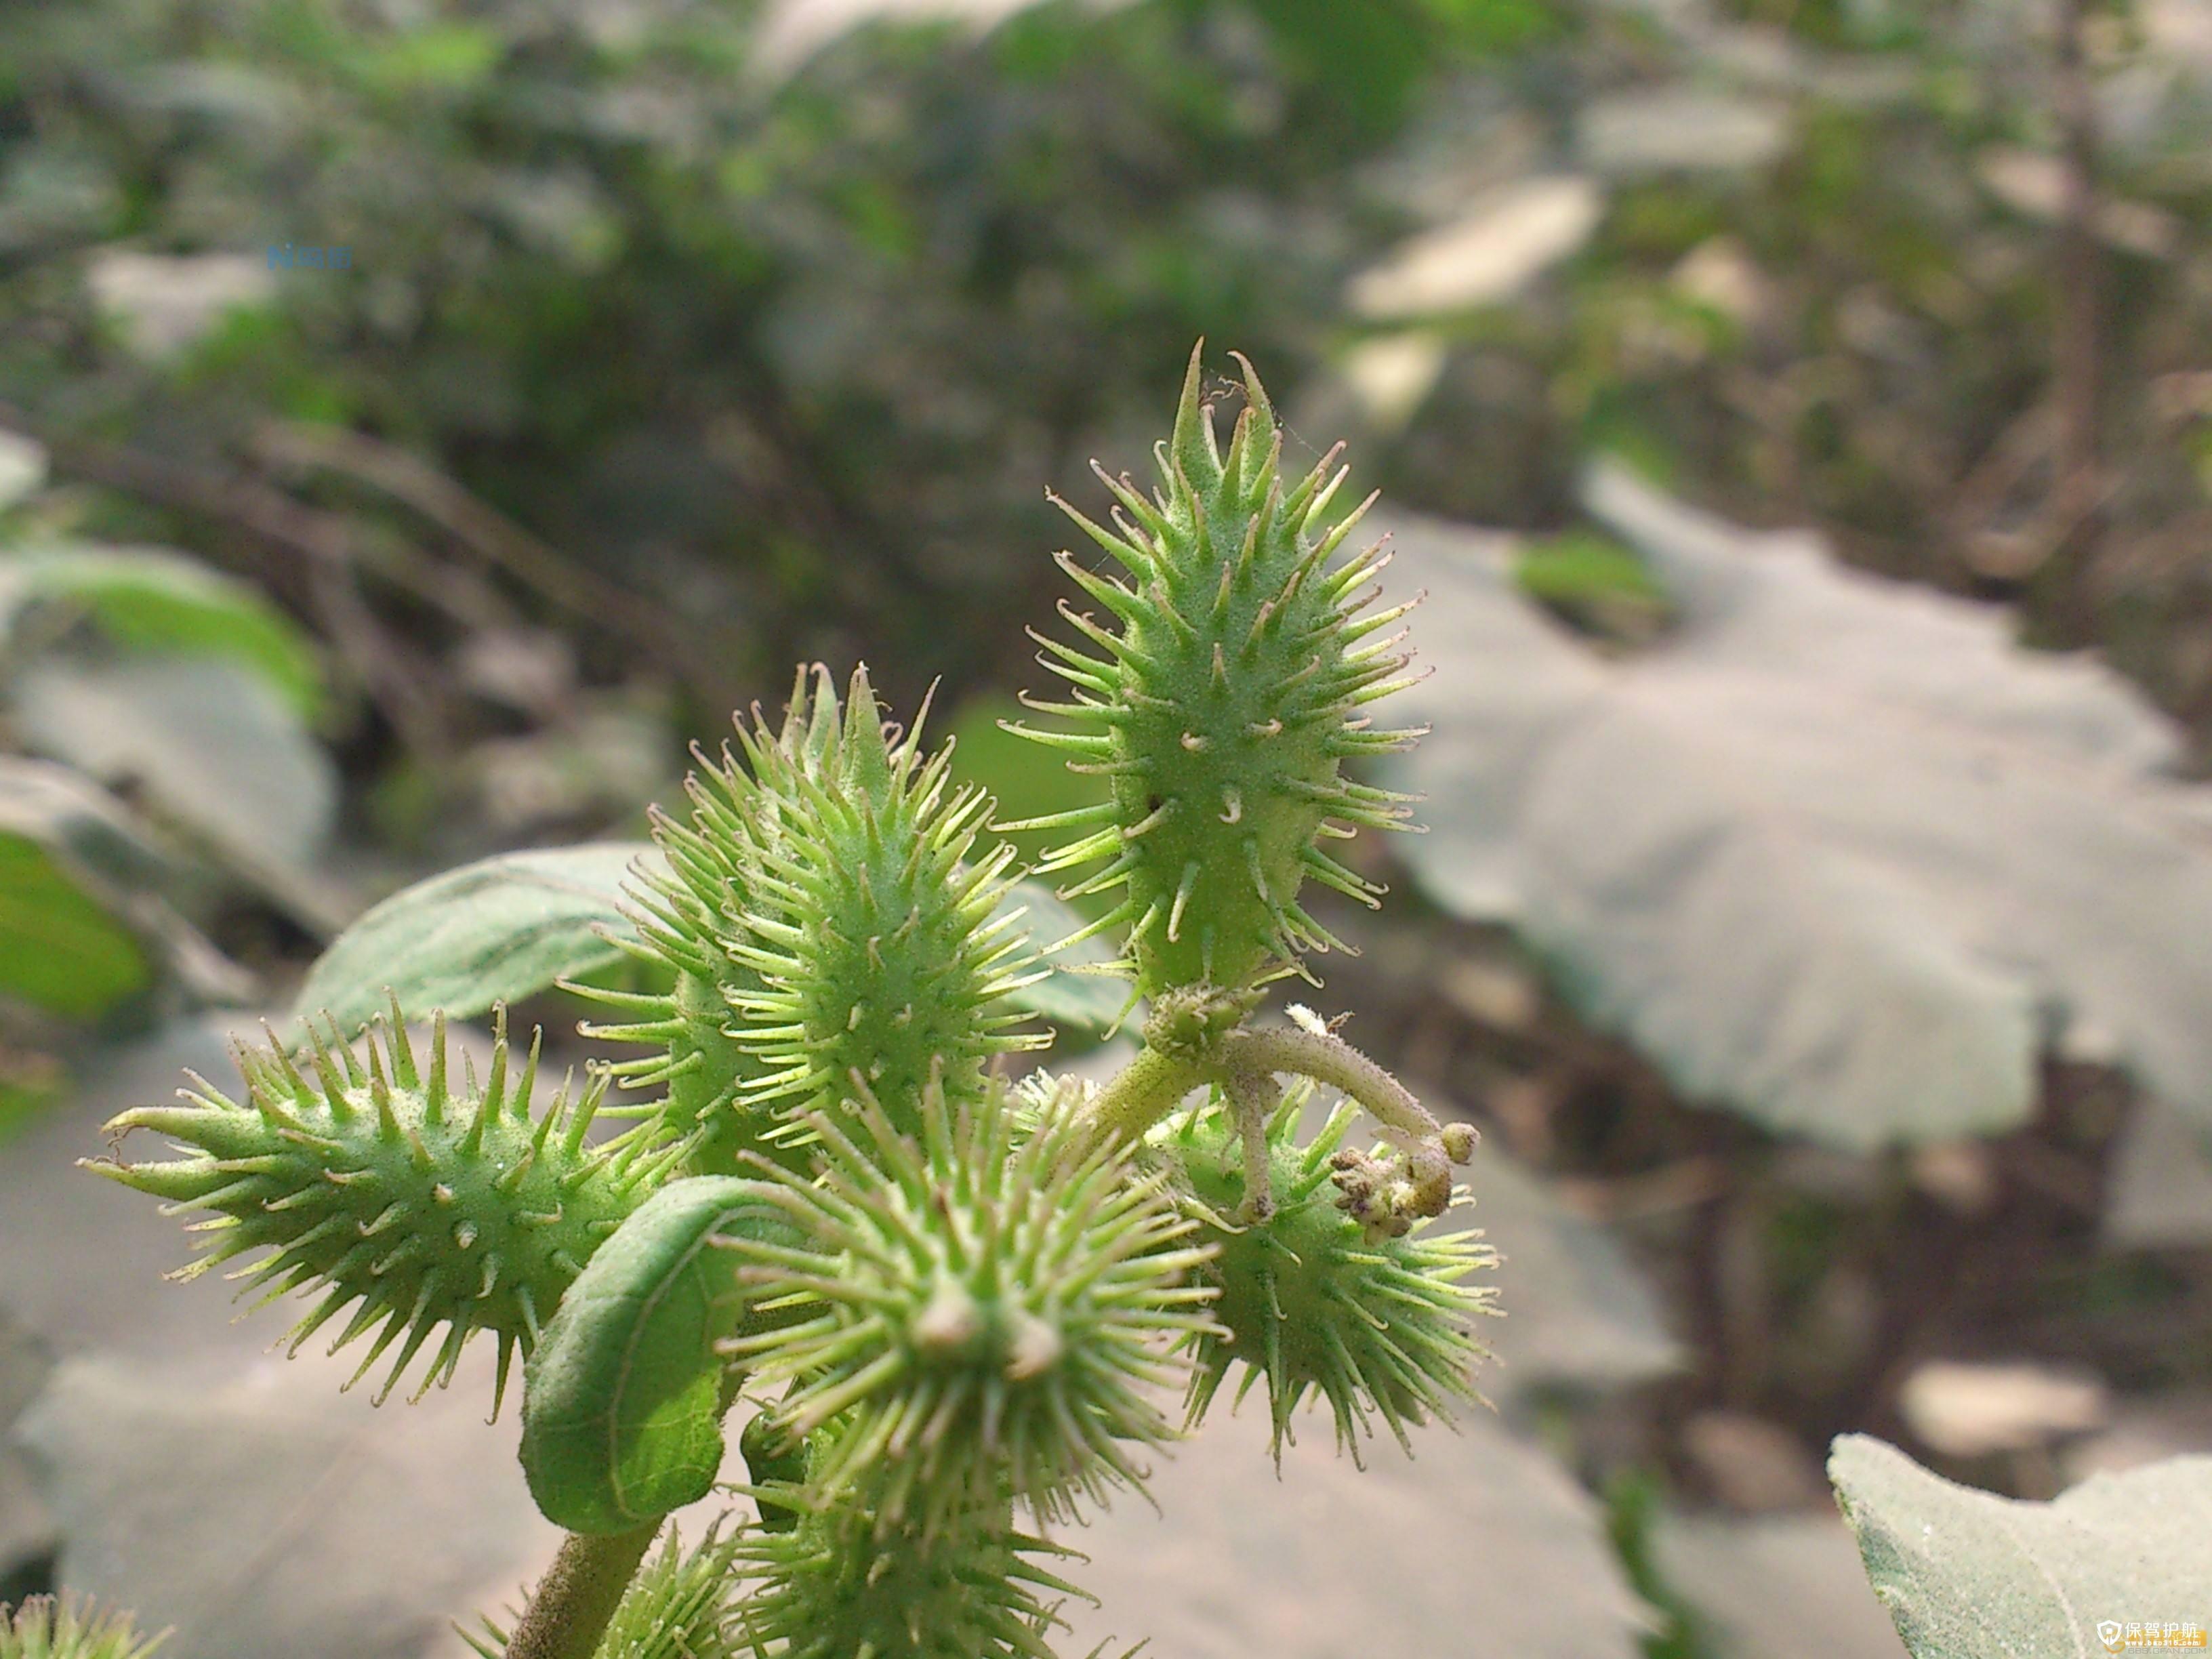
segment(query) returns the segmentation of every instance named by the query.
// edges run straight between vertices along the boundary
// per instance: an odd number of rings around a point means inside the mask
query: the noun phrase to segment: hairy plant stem
[[[1080,1132],[1071,1145],[1070,1154],[1080,1157],[1101,1146],[1119,1146],[1133,1143],[1195,1088],[1217,1078],[1217,1070],[1196,1055],[1170,1053],[1147,1046],[1088,1103],[1081,1114]]]
[[[607,1535],[568,1534],[507,1643],[505,1659],[590,1659],[660,1526],[658,1520],[629,1532]]]
[[[1418,1158],[1437,1148],[1442,1126],[1390,1072],[1335,1036],[1301,1030],[1258,1029],[1237,1026],[1188,1054],[1146,1048],[1091,1101],[1085,1112],[1085,1146],[1133,1142],[1200,1085],[1279,1073],[1304,1076],[1337,1090],[1370,1112],[1389,1139]]]

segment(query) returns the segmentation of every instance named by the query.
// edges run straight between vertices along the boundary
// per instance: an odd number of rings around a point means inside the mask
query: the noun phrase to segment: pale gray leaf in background
[[[2189,1620],[2212,1626],[2212,1457],[2179,1457],[2121,1474],[2095,1476],[2048,1504],[2013,1500],[1961,1486],[1935,1475],[1885,1442],[1854,1434],[1837,1440],[1828,1466],[1875,1588],[1915,1659],[2014,1659],[2019,1656],[2086,1656],[2107,1650],[2097,1627],[2106,1621]]]
[[[2178,750],[2175,732],[2115,675],[2084,659],[2033,655],[2011,644],[2002,612],[1843,569],[1805,535],[1752,535],[1681,507],[1608,467],[1590,485],[1593,510],[1651,559],[1681,618],[1664,642],[1627,660],[1605,660],[1517,595],[1500,538],[1432,522],[1401,523],[1401,569],[1431,591],[1418,635],[1436,675],[1403,702],[1437,728],[1396,775],[1427,794],[1431,834],[1407,843],[1403,856],[1447,909],[1516,926],[1589,1017],[1637,1042],[1690,1097],[1724,1103],[1769,1126],[1856,1149],[2001,1131],[2027,1120],[2045,1040],[2099,1046],[2198,1121],[2212,1122],[2212,839],[2203,830],[2204,794],[2161,775]]]
[[[1436,1426],[1419,1433],[1411,1462],[1389,1441],[1364,1447],[1365,1472],[1336,1452],[1326,1415],[1300,1414],[1298,1443],[1285,1449],[1279,1480],[1268,1454],[1265,1402],[1255,1398],[1236,1416],[1218,1404],[1200,1433],[1157,1461],[1151,1488],[1162,1513],[1129,1498],[1064,1540],[1092,1559],[1066,1574],[1103,1604],[1060,1609],[1073,1628],[1054,1647],[1078,1655],[1111,1638],[1113,1653],[1149,1637],[1152,1650],[1176,1659],[1336,1659],[1368,1655],[1513,1655],[1515,1659],[1632,1659],[1649,1612],[1624,1581],[1594,1503],[1544,1453],[1516,1439],[1486,1411],[1468,1410],[1456,1435]]]
[[[1099,966],[1114,960],[1117,952],[1102,939],[1096,936],[1049,958],[1051,968],[1044,978],[1012,994],[1008,1000],[1063,1030],[1092,1033],[1106,1030],[1133,1006],[1127,980],[1096,973],[1068,970]],[[1041,950],[1079,932],[1086,920],[1040,881],[1018,882],[997,912],[1000,916],[1018,908],[1025,912],[1014,926],[1026,931],[1034,948]],[[1129,1013],[1130,1021],[1140,1020],[1141,1013]]]
[[[1654,1531],[1654,1559],[1662,1582],[1687,1605],[1713,1659],[1904,1659],[1905,1650],[1889,1619],[1869,1587],[1852,1534],[1831,1509],[1826,1514],[1732,1517],[1729,1516],[1665,1517]]]
[[[313,641],[252,586],[163,547],[48,540],[9,550],[0,556],[0,639],[13,647],[9,631],[54,634],[49,611],[56,610],[94,622],[110,643],[133,652],[222,658],[260,672],[305,719],[316,718],[324,702],[323,675]]]
[[[336,769],[281,692],[261,673],[222,657],[126,657],[94,664],[49,657],[30,665],[11,687],[13,716],[29,745],[115,787],[141,789],[153,805],[252,872],[296,872],[315,862],[331,833],[337,800]]]

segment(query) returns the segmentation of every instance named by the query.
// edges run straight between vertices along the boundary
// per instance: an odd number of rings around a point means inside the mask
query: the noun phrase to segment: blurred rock
[[[1055,1648],[1080,1655],[1109,1640],[1115,1653],[1146,1637],[1164,1659],[1340,1659],[1369,1654],[1509,1655],[1522,1659],[1632,1659],[1646,1616],[1605,1543],[1595,1504],[1543,1453],[1515,1439],[1486,1412],[1468,1412],[1457,1435],[1434,1427],[1417,1432],[1412,1461],[1388,1442],[1364,1446],[1364,1473],[1334,1449],[1325,1415],[1300,1414],[1298,1443],[1285,1449],[1279,1474],[1267,1455],[1265,1401],[1256,1396],[1232,1417],[1223,1397],[1200,1433],[1156,1463],[1152,1488],[1160,1512],[1129,1498],[1066,1540],[1091,1558],[1067,1567],[1069,1579],[1101,1598],[1101,1607],[1063,1607],[1073,1629]]]
[[[1985,188],[2005,205],[2027,216],[2055,224],[2063,216],[2068,191],[2065,163],[2057,156],[2009,147],[1998,147],[1984,154],[1975,171]],[[2148,258],[2172,258],[2180,242],[2181,225],[2170,213],[2146,204],[2106,199],[2096,214],[2099,237],[2114,248]]]
[[[155,1370],[112,1357],[67,1360],[20,1425],[61,1528],[61,1585],[134,1610],[143,1628],[176,1627],[163,1659],[280,1659],[343,1653],[349,1659],[412,1659],[447,1640],[448,1620],[468,1613],[463,1597],[504,1571],[520,1577],[556,1535],[532,1504],[515,1458],[515,1399],[497,1427],[487,1428],[491,1352],[474,1344],[450,1391],[434,1391],[422,1404],[373,1407],[368,1389],[338,1393],[355,1361],[309,1349],[297,1360],[261,1357],[242,1366],[216,1355]]]
[[[1501,1030],[1522,1030],[1533,1024],[1541,1010],[1541,992],[1528,975],[1497,960],[1462,956],[1445,962],[1437,981],[1438,991],[1454,1009],[1476,1023]]]
[[[1974,1215],[1986,1212],[1997,1199],[1998,1176],[1987,1144],[1973,1139],[1936,1143],[1914,1149],[1908,1164],[1913,1186],[1960,1214]]]
[[[2155,1099],[2140,1099],[2122,1133],[2106,1171],[2106,1200],[2102,1218],[2103,1241],[2110,1247],[2124,1249],[2199,1246],[2212,1238],[2212,1141],[2178,1114]]]
[[[1906,1650],[1866,1578],[1857,1547],[1843,1521],[1832,1511],[1826,1515],[1736,1520],[1700,1517],[1668,1518],[1656,1530],[1654,1555],[1662,1579],[1696,1614],[1711,1659],[1903,1659]]]
[[[1600,173],[1619,176],[1656,172],[1761,168],[1780,157],[1789,142],[1786,111],[1781,104],[1686,87],[1634,91],[1593,100],[1582,111],[1578,131],[1578,147],[1584,163]]]
[[[2212,1393],[2197,1392],[2153,1399],[2130,1399],[2116,1402],[2108,1425],[2067,1447],[2058,1455],[2064,1481],[2070,1486],[2097,1474],[2117,1474],[2176,1456],[2212,1454]]]
[[[1936,1361],[1921,1365],[1907,1379],[1899,1395],[1899,1407],[1911,1431],[1929,1449],[1946,1456],[1967,1458],[2042,1447],[2063,1437],[2099,1428],[2109,1419],[2110,1405],[2105,1384],[2090,1376],[2032,1363],[1982,1364]]]
[[[0,510],[4,510],[44,483],[47,472],[47,455],[41,445],[11,432],[0,431]]]
[[[1443,368],[1449,348],[1440,337],[1425,331],[1404,331],[1364,341],[1348,351],[1338,370],[1364,424],[1376,434],[1389,434],[1402,429],[1431,392]]]
[[[487,629],[471,635],[457,653],[454,666],[462,684],[476,696],[523,714],[542,718],[556,718],[565,708],[575,688],[576,671],[574,648],[566,636],[540,629],[501,628]]]
[[[12,1425],[43,1388],[52,1364],[43,1346],[0,1306],[0,1604],[8,1601],[19,1577],[38,1571],[38,1564],[51,1555],[57,1543],[52,1520],[38,1493],[30,1468],[9,1435]]]
[[[158,360],[174,356],[212,331],[232,309],[259,307],[275,296],[276,280],[263,255],[216,253],[165,257],[106,248],[93,254],[85,276],[96,307],[119,325],[129,348],[145,359]]]
[[[1816,1459],[1793,1436],[1776,1424],[1741,1413],[1713,1410],[1693,1416],[1682,1428],[1682,1446],[1719,1500],[1729,1508],[1748,1515],[1820,1509],[1829,1503],[1829,1489]]]
[[[1459,219],[1404,243],[1386,259],[1353,279],[1347,300],[1353,313],[1371,321],[1407,320],[1469,310],[1508,298],[1542,271],[1579,249],[1593,234],[1603,214],[1603,196],[1595,179],[1571,174],[1527,179],[1489,193]]]
[[[1668,279],[1673,288],[1684,297],[1707,307],[1747,331],[1758,329],[1769,315],[1772,306],[1771,288],[1740,240],[1724,234],[1700,242],[1676,264]]]

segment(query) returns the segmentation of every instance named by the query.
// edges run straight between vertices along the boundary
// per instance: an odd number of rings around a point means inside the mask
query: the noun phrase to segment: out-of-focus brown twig
[[[289,560],[258,572],[319,622],[360,677],[363,690],[404,742],[418,752],[436,755],[448,749],[442,717],[427,689],[434,681],[387,635],[354,589],[356,571],[368,569],[398,590],[474,629],[495,625],[507,614],[495,592],[479,581],[460,579],[403,543],[365,537],[344,518],[309,507],[252,477],[197,466],[120,445],[50,431],[21,410],[0,402],[0,424],[40,441],[61,471],[235,528]]]
[[[615,630],[654,660],[669,660],[689,690],[708,703],[729,704],[733,694],[708,644],[664,606],[574,562],[413,453],[370,436],[348,430],[287,423],[265,427],[252,440],[256,453],[274,464],[298,470],[322,469],[337,472],[381,490],[554,605]]]
[[[2051,520],[2060,538],[2049,568],[2064,627],[2079,638],[2088,637],[2085,577],[2097,544],[2104,488],[2100,479],[2101,321],[2104,258],[2098,238],[2100,186],[2096,113],[2087,60],[2087,24],[2094,0],[2058,0],[2052,89],[2065,161],[2065,196],[2059,234],[2053,395],[2057,417],[2057,477]]]

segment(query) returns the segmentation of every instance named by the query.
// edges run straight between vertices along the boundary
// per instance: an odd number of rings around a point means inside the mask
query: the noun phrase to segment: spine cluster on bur
[[[1375,729],[1364,708],[1402,684],[1408,659],[1388,630],[1413,605],[1367,612],[1387,554],[1378,546],[1332,566],[1368,504],[1330,520],[1345,471],[1332,471],[1336,451],[1295,481],[1283,474],[1283,434],[1257,378],[1245,364],[1245,402],[1225,452],[1219,447],[1194,355],[1171,439],[1158,447],[1162,487],[1148,498],[1127,479],[1098,473],[1116,501],[1111,528],[1060,505],[1122,570],[1119,579],[1061,553],[1060,567],[1109,619],[1060,606],[1083,647],[1038,635],[1043,665],[1073,686],[1073,702],[1030,703],[1066,724],[1022,734],[1075,753],[1073,769],[1110,780],[1111,800],[1014,826],[1085,831],[1045,860],[1045,872],[1102,864],[1071,892],[1124,891],[1101,927],[1125,927],[1134,978],[1149,994],[1201,982],[1232,988],[1300,967],[1304,954],[1340,943],[1298,902],[1308,877],[1370,905],[1381,890],[1320,847],[1362,826],[1399,828],[1410,810],[1404,798],[1346,777],[1346,760],[1405,748],[1419,732]]]
[[[331,1033],[311,1032],[304,1066],[280,1042],[235,1049],[246,1099],[236,1102],[199,1079],[177,1106],[134,1108],[112,1121],[112,1133],[147,1129],[167,1135],[185,1156],[161,1163],[94,1163],[95,1171],[167,1201],[170,1210],[212,1212],[195,1227],[201,1254],[176,1276],[191,1279],[248,1252],[264,1252],[242,1274],[264,1304],[301,1288],[320,1295],[289,1334],[292,1352],[350,1309],[331,1346],[333,1352],[375,1333],[351,1380],[356,1381],[399,1344],[378,1397],[387,1395],[441,1328],[416,1395],[452,1377],[465,1343],[482,1330],[498,1342],[497,1395],[503,1395],[514,1354],[528,1352],[591,1254],[647,1195],[673,1160],[673,1149],[592,1146],[585,1139],[605,1085],[595,1082],[573,1106],[565,1085],[543,1113],[532,1111],[539,1052],[535,1040],[518,1071],[501,1019],[482,1082],[467,1058],[455,1078],[441,1018],[421,1066],[398,1018],[356,1051]]]
[[[167,1632],[149,1638],[141,1638],[128,1615],[100,1608],[73,1595],[27,1597],[10,1613],[0,1606],[0,1659],[150,1659],[164,1644]]]
[[[1188,1242],[1196,1227],[1160,1181],[1130,1180],[1109,1149],[1073,1147],[1071,1121],[1048,1121],[1018,1140],[1002,1088],[957,1106],[934,1084],[926,1093],[921,1140],[903,1137],[872,1103],[852,1133],[824,1122],[822,1178],[781,1182],[776,1195],[806,1237],[802,1248],[737,1240],[745,1279],[801,1298],[802,1317],[729,1346],[763,1384],[790,1389],[773,1413],[792,1438],[840,1425],[811,1475],[817,1493],[855,1497],[883,1528],[906,1528],[925,1542],[1009,1495],[1052,1519],[1081,1498],[1103,1503],[1109,1486],[1141,1482],[1133,1452],[1172,1435],[1151,1393],[1174,1376],[1158,1339],[1197,1335],[1212,1328],[1200,1305],[1211,1293],[1183,1280],[1211,1252]]]
[[[1062,942],[1029,937],[1013,851],[994,839],[989,799],[958,781],[952,748],[888,722],[867,675],[802,671],[780,721],[754,710],[716,755],[697,750],[682,811],[658,814],[617,940],[636,960],[634,989],[585,988],[605,1012],[583,1036],[636,1047],[540,1110],[501,1020],[484,1077],[454,1076],[441,1024],[419,1063],[400,1008],[354,1040],[331,1028],[240,1050],[241,1100],[197,1080],[178,1106],[131,1110],[111,1127],[167,1134],[176,1157],[91,1167],[200,1217],[195,1273],[244,1255],[247,1290],[319,1296],[289,1339],[372,1340],[356,1377],[391,1354],[386,1392],[427,1352],[422,1386],[449,1381],[472,1334],[494,1334],[502,1389],[514,1353],[525,1355],[522,1455],[532,1496],[571,1533],[529,1604],[471,1639],[514,1659],[1047,1659],[1070,1553],[1050,1533],[1133,1488],[1228,1382],[1267,1389],[1278,1455],[1302,1404],[1318,1399],[1354,1455],[1380,1425],[1411,1452],[1413,1428],[1475,1400],[1471,1317],[1490,1310],[1480,1237],[1436,1231],[1472,1142],[1314,1014],[1265,1011],[1266,987],[1340,948],[1314,886],[1372,906],[1383,890],[1341,851],[1360,829],[1405,829],[1411,803],[1358,776],[1360,763],[1419,735],[1375,725],[1370,708],[1407,678],[1399,605],[1379,605],[1384,548],[1356,544],[1334,453],[1294,477],[1269,400],[1248,366],[1225,447],[1194,356],[1153,493],[1101,472],[1115,503],[1104,524],[1068,509],[1115,568],[1060,562],[1097,611],[1061,607],[1077,645],[1038,636],[1073,700],[1035,705],[1058,722],[1024,731],[1099,783],[1097,804],[1048,821],[1074,833],[1041,867],[1073,901],[1110,892],[1084,933],[1114,938],[1142,1048],[1103,1085],[1011,1078],[1023,1052],[1050,1042],[1025,994]],[[743,1411],[752,1522],[652,1552],[660,1519],[716,1479],[723,1419]],[[1341,1097],[1315,1129],[1305,1105],[1319,1089]],[[1181,1429],[1159,1407],[1179,1387],[1188,1405]]]

